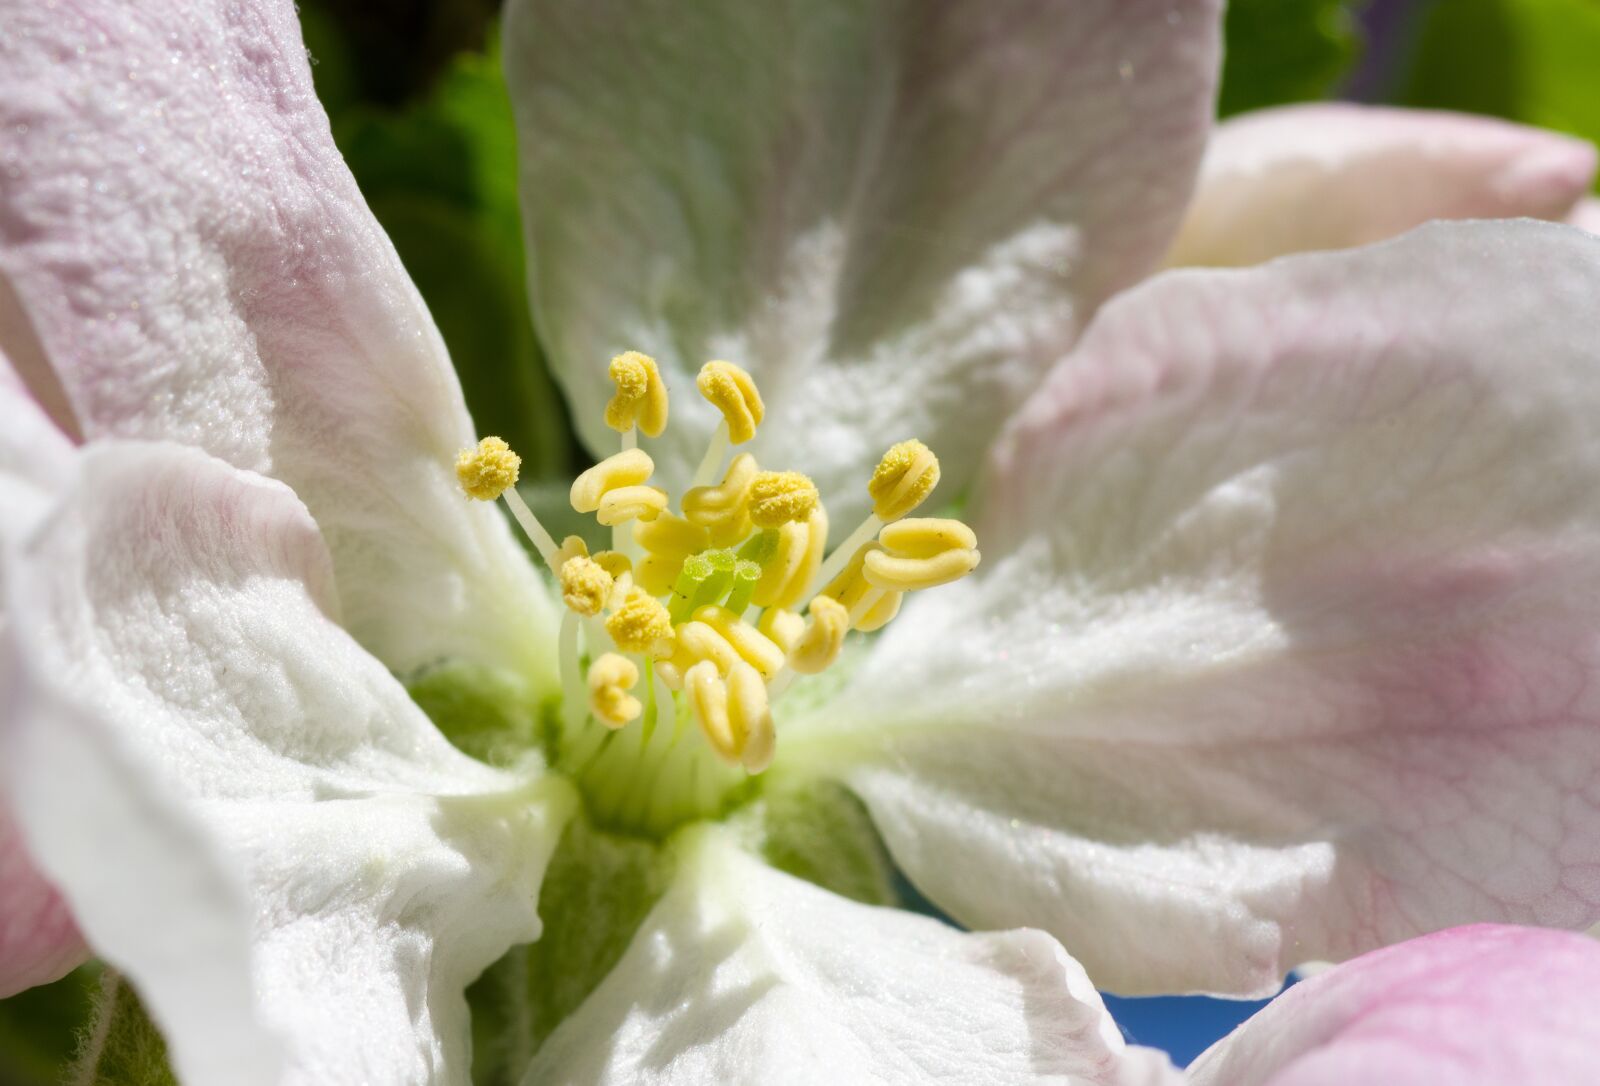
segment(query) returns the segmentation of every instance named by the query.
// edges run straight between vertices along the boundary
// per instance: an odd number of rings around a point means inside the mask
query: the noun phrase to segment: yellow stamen
[[[588,672],[589,706],[597,720],[608,727],[616,729],[639,717],[642,712],[642,702],[628,693],[638,682],[639,670],[632,660],[615,653],[604,653],[592,664]]]
[[[761,528],[777,528],[788,523],[805,521],[818,506],[819,498],[817,488],[810,478],[799,472],[786,471],[782,472],[759,472],[753,477],[748,491],[749,515],[755,526]]]
[[[609,490],[601,497],[596,516],[600,524],[607,526],[615,526],[634,519],[645,521],[654,520],[666,507],[669,500],[666,492],[658,488],[647,486],[624,486]]]
[[[980,560],[976,536],[968,526],[956,520],[933,518],[914,518],[902,520],[883,529],[878,538],[883,548],[864,555],[862,574],[873,587],[894,591],[920,590],[952,582],[972,571]]]
[[[600,509],[603,498],[612,490],[637,486],[644,483],[653,473],[654,467],[653,461],[647,453],[637,448],[623,451],[608,457],[579,475],[572,485],[569,496],[572,507],[579,513],[593,513]]]
[[[720,674],[726,674],[740,658],[737,649],[716,629],[704,622],[690,621],[679,625],[675,632],[674,650],[670,662],[679,675],[686,675],[689,669],[702,662],[709,662],[715,665]]]
[[[886,523],[906,516],[925,500],[940,480],[940,470],[937,458],[922,442],[913,439],[893,445],[881,459],[868,484],[868,490],[874,504],[874,514]]]
[[[728,764],[742,765],[751,773],[761,772],[769,765],[775,746],[775,734],[764,683],[752,667],[742,662],[734,667],[725,681],[708,660],[692,667],[684,676],[684,686],[694,713],[712,749]]]
[[[788,665],[801,674],[818,674],[831,665],[840,655],[845,637],[850,627],[850,612],[839,601],[827,596],[817,596],[808,607],[811,619],[788,653]]]
[[[726,608],[712,605],[699,608],[693,616],[695,622],[705,624],[723,638],[744,661],[756,668],[764,678],[772,678],[784,664],[784,651],[755,627],[745,622]]]
[[[609,367],[609,376],[617,388],[605,411],[605,423],[615,431],[625,432],[635,427],[651,438],[661,435],[665,428],[668,416],[668,395],[655,360],[639,352],[629,351],[612,358]]]
[[[570,609],[580,615],[591,617],[600,613],[611,594],[614,581],[613,576],[592,559],[584,556],[577,556],[567,560],[561,567],[559,577],[563,600]]]
[[[492,501],[500,497],[503,492],[516,484],[519,476],[520,457],[512,451],[504,440],[496,436],[483,437],[475,448],[459,450],[454,468],[464,493],[477,500]]]
[[[674,633],[667,609],[655,598],[642,590],[635,589],[627,598],[606,620],[605,628],[620,649],[626,652],[643,653],[658,657],[670,655],[673,650]]]
[[[757,623],[758,630],[788,654],[806,630],[805,619],[796,612],[779,607],[768,607],[761,615]]]
[[[748,507],[748,496],[752,483],[760,473],[754,457],[747,453],[733,459],[721,484],[691,488],[684,496],[682,503],[684,515],[691,522],[705,529],[713,546],[724,547],[738,543],[750,533],[752,527]]]
[[[864,575],[865,562],[869,556],[882,550],[881,545],[873,541],[858,548],[845,569],[822,590],[818,597],[831,597],[840,603],[850,615],[853,628],[866,632],[879,629],[897,614],[902,598],[901,591],[881,589],[871,584]]]
[[[554,570],[559,568],[556,558],[557,549],[553,539],[536,518],[515,489],[521,461],[502,438],[490,436],[482,439],[475,448],[459,450],[455,466],[458,480],[465,494],[477,500],[490,501],[503,496],[518,523],[548,565]]]
[[[749,373],[740,367],[726,361],[710,361],[703,366],[697,378],[697,386],[704,397],[721,412],[727,426],[729,440],[735,445],[747,442],[753,438],[764,417],[764,405],[758,390]]]

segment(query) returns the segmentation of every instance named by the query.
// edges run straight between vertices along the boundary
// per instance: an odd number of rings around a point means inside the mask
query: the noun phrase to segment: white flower
[[[0,130],[16,133],[17,166],[0,181],[0,269],[20,304],[0,340],[33,395],[4,394],[5,593],[14,697],[5,719],[6,788],[30,844],[97,949],[139,984],[188,1082],[463,1081],[467,1069],[463,986],[511,945],[538,936],[539,881],[573,809],[665,839],[671,879],[608,974],[535,1055],[528,1081],[1154,1081],[1165,1061],[1124,1045],[1064,943],[1112,988],[1256,991],[1305,958],[1338,957],[1459,920],[1500,918],[1579,926],[1600,915],[1591,777],[1600,757],[1591,701],[1596,383],[1586,307],[1600,283],[1600,243],[1570,229],[1516,225],[1435,228],[1378,248],[1156,280],[1112,302],[1068,355],[1091,311],[1158,261],[1173,237],[1205,135],[1216,59],[1217,7],[1194,0],[1027,5],[742,4],[512,5],[507,34],[523,143],[534,308],[593,449],[611,452],[604,360],[637,347],[662,361],[675,421],[649,448],[667,483],[687,482],[717,416],[687,386],[707,358],[747,363],[770,406],[751,447],[765,465],[812,470],[838,529],[859,519],[878,454],[913,435],[940,452],[946,496],[966,487],[985,560],[974,576],[923,594],[832,682],[799,679],[777,704],[770,769],[696,794],[645,732],[697,767],[720,765],[696,732],[668,733],[619,657],[577,691],[553,601],[493,510],[461,499],[449,464],[475,438],[433,326],[331,146],[287,4],[198,6],[179,20],[104,3],[10,11],[0,53]],[[917,886],[970,927],[1045,929],[975,934],[845,900],[758,860],[764,802],[824,780],[855,790]],[[398,683],[460,665],[533,707],[561,695],[563,739],[494,770],[453,751]],[[611,753],[639,736],[635,757],[577,763],[582,742]]]

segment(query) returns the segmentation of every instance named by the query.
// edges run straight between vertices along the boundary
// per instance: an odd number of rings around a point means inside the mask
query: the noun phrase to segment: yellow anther
[[[620,649],[626,652],[643,653],[658,657],[670,655],[673,651],[674,633],[667,609],[656,599],[644,591],[635,589],[606,620],[605,628]]]
[[[632,564],[628,556],[616,551],[607,550],[595,553],[592,557],[594,562],[614,578],[620,578],[623,574],[631,572]]]
[[[910,518],[885,527],[878,537],[883,549],[870,552],[864,556],[863,575],[873,587],[895,591],[920,590],[948,583],[958,579],[975,569],[980,560],[975,533],[961,521],[935,518]]]
[[[907,515],[923,502],[938,483],[941,474],[937,457],[921,442],[914,439],[893,445],[882,457],[868,484],[868,490],[874,504],[874,513],[883,521],[893,521]]]
[[[703,366],[697,378],[697,385],[702,395],[721,412],[726,422],[730,441],[737,446],[751,440],[764,417],[764,405],[758,390],[749,373],[740,367],[726,361],[710,361]]]
[[[805,619],[796,612],[779,607],[768,607],[761,615],[757,623],[757,629],[770,640],[779,646],[787,655],[806,630]]]
[[[628,693],[638,682],[639,670],[632,660],[615,653],[604,653],[591,665],[587,676],[590,709],[600,722],[613,729],[619,728],[640,716],[642,709],[640,701]]]
[[[674,650],[670,662],[680,675],[686,675],[690,668],[704,662],[712,663],[720,674],[727,674],[740,659],[738,651],[719,631],[704,622],[690,621],[679,625],[675,632]]]
[[[733,460],[720,484],[693,488],[685,493],[682,504],[685,517],[693,523],[705,529],[713,546],[724,547],[738,543],[750,533],[752,525],[748,509],[748,496],[752,484],[760,473],[754,457],[748,454],[742,454]]]
[[[576,557],[590,557],[587,545],[583,539],[576,535],[569,535],[563,539],[555,554],[553,566],[558,572],[569,559]]]
[[[817,596],[809,606],[810,620],[803,633],[793,645],[788,654],[788,664],[799,674],[818,674],[828,667],[839,657],[850,623],[848,608],[829,596]]]
[[[824,509],[819,503],[804,523],[789,522],[776,530],[776,546],[770,559],[764,563],[762,579],[758,584],[752,598],[752,603],[764,608],[792,608],[803,599],[822,562],[828,535],[828,518]]]
[[[855,629],[869,632],[880,628],[893,618],[899,609],[902,593],[896,590],[885,590],[872,585],[865,576],[864,567],[869,556],[882,551],[882,546],[874,541],[864,545],[857,550],[844,570],[823,588],[819,596],[835,598],[850,614],[855,614],[859,607],[866,607],[853,624]],[[876,598],[876,602],[864,603],[870,593]]]
[[[741,662],[724,679],[710,661],[694,665],[684,676],[684,685],[692,709],[709,744],[719,757],[730,764],[742,765],[751,773],[761,772],[769,765],[775,746],[775,733],[769,709],[765,685],[753,668]]]
[[[521,459],[500,437],[490,436],[482,439],[476,447],[460,450],[456,458],[455,469],[460,486],[469,497],[483,501],[492,501],[517,483]]]
[[[783,649],[759,631],[756,627],[742,621],[737,615],[723,607],[713,605],[699,608],[693,615],[694,621],[710,627],[728,643],[742,660],[754,667],[766,679],[770,679],[782,668],[785,658]]]
[[[754,477],[748,490],[748,508],[751,521],[759,528],[775,528],[788,523],[805,521],[818,506],[819,500],[817,488],[810,478],[799,472],[785,471],[781,472],[759,472]]]
[[[664,431],[668,416],[668,395],[655,360],[639,352],[629,351],[612,358],[608,373],[617,390],[605,409],[605,423],[615,431],[624,432],[635,426],[649,437],[657,437]]]
[[[631,449],[612,455],[579,475],[572,485],[569,495],[572,507],[579,513],[593,513],[600,509],[604,497],[613,490],[638,486],[646,481],[653,473],[654,465],[650,456],[641,449]]]
[[[658,517],[668,504],[668,495],[661,489],[648,486],[624,486],[609,490],[601,497],[597,513],[597,521],[604,526],[613,526],[631,520],[649,521]]]
[[[598,615],[610,597],[614,581],[613,576],[592,559],[584,556],[576,556],[567,560],[560,568],[559,577],[563,600],[570,609],[579,615],[591,616]]]
[[[855,621],[854,628],[863,632],[873,632],[883,627],[896,617],[903,601],[903,593],[896,591],[885,592],[877,602],[866,608],[865,612]]]
[[[635,569],[635,576],[639,584],[654,596],[669,593],[687,557],[710,547],[710,533],[704,528],[685,519],[663,512],[653,520],[636,522],[633,529],[634,540],[647,552]]]

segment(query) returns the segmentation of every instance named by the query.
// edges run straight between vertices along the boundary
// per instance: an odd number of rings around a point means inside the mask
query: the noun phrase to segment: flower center
[[[722,416],[691,486],[678,500],[650,483],[655,464],[637,437],[658,438],[668,422],[668,394],[653,358],[629,351],[609,363],[615,390],[604,420],[620,437],[620,450],[581,474],[570,487],[571,506],[612,530],[612,548],[592,554],[577,535],[556,544],[515,490],[520,460],[500,438],[488,437],[457,455],[456,473],[468,497],[491,501],[502,496],[558,583],[565,608],[558,641],[563,698],[557,766],[577,781],[598,824],[656,836],[736,802],[773,760],[779,744],[771,708],[793,682],[825,672],[838,661],[849,631],[877,631],[895,616],[905,593],[954,581],[980,561],[974,533],[958,520],[909,517],[939,482],[938,458],[918,440],[889,447],[867,484],[874,511],[828,553],[829,520],[814,483],[797,471],[763,471],[750,453],[728,454],[755,437],[766,409],[748,372],[724,360],[705,363],[695,385]]]

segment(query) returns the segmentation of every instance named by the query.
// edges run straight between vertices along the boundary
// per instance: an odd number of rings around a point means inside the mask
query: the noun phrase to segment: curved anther
[[[719,757],[730,765],[742,765],[751,773],[761,772],[769,765],[775,746],[775,734],[764,683],[752,667],[741,662],[724,678],[708,660],[692,667],[684,676],[684,686],[693,712],[709,744]]]
[[[819,674],[837,660],[850,627],[849,610],[836,600],[826,596],[817,596],[808,607],[810,619],[803,632],[790,649],[788,655],[788,665],[801,674]]]
[[[590,710],[603,725],[616,729],[639,717],[642,712],[642,703],[628,692],[638,683],[639,670],[632,660],[615,653],[604,653],[590,666],[587,676]]]
[[[617,389],[605,409],[605,422],[613,430],[624,432],[635,427],[651,438],[659,436],[665,428],[668,416],[668,395],[654,358],[635,351],[629,351],[612,358],[607,373]]]
[[[786,658],[783,650],[754,626],[741,620],[737,615],[725,607],[705,605],[694,612],[694,621],[710,627],[728,643],[739,657],[752,666],[765,678],[772,678],[782,667]]]
[[[868,490],[874,504],[874,514],[887,523],[906,516],[925,500],[940,480],[940,470],[937,458],[922,442],[914,439],[898,443],[887,450],[877,466],[868,484]]]
[[[602,501],[610,491],[639,486],[649,479],[654,469],[653,459],[641,449],[629,449],[607,457],[578,476],[572,485],[569,496],[573,509],[580,513],[593,513],[601,509]]]
[[[799,472],[786,471],[782,472],[758,472],[751,481],[747,495],[749,518],[756,527],[766,529],[777,528],[792,522],[803,522],[819,504],[818,490],[810,478]]]
[[[733,460],[720,484],[692,488],[684,494],[682,505],[685,518],[707,530],[713,546],[726,547],[741,541],[753,530],[748,508],[748,495],[759,470],[754,457],[748,454],[742,454]]]
[[[952,582],[972,571],[980,561],[976,536],[968,526],[956,520],[935,518],[914,518],[899,521],[884,528],[878,537],[882,548],[864,555],[863,576],[873,587],[893,591],[921,590]]]
[[[752,439],[764,417],[764,405],[759,392],[749,373],[737,365],[724,361],[709,361],[703,366],[697,377],[697,386],[703,397],[719,410],[726,423],[729,439],[734,445],[742,444]]]

